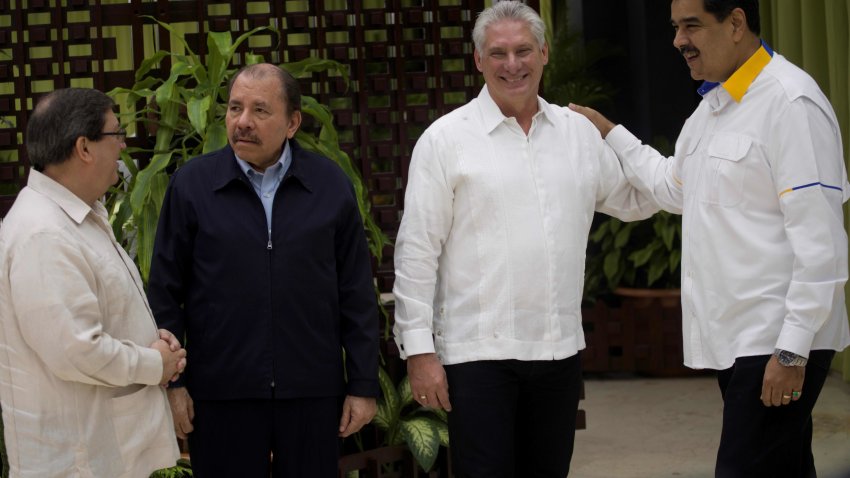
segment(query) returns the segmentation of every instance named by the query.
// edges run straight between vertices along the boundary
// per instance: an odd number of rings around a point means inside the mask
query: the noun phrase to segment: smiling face
[[[671,4],[671,23],[676,33],[672,45],[681,52],[687,63],[693,79],[720,82],[726,81],[743,62],[740,58],[740,53],[736,47],[744,34],[745,22],[742,26],[742,11],[738,8],[724,20],[719,22],[713,14],[704,11],[704,0],[673,0]]]
[[[268,74],[259,76],[246,73],[238,76],[232,86],[225,120],[229,142],[238,157],[249,163],[253,168],[261,172],[279,160],[285,140],[294,136],[301,122],[301,111],[295,111],[290,115],[287,111],[282,92],[283,86],[276,76]]]
[[[548,45],[540,46],[526,22],[512,19],[505,19],[494,23],[487,27],[482,51],[475,50],[474,55],[476,66],[483,75],[490,94],[505,116],[516,116],[525,110],[537,108],[537,97],[544,66],[548,63]]]

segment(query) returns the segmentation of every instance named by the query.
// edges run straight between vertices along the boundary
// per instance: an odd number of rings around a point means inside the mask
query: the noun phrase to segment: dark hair
[[[718,21],[722,22],[728,17],[735,8],[741,8],[745,14],[749,30],[758,36],[760,33],[760,26],[759,5],[758,0],[704,0],[704,7],[705,11],[714,15]]]
[[[228,97],[229,97],[236,79],[243,74],[249,75],[255,79],[261,79],[269,75],[271,75],[278,79],[281,87],[281,100],[284,102],[287,114],[291,116],[296,111],[301,111],[301,99],[300,86],[296,79],[287,71],[277,66],[267,63],[260,63],[246,66],[242,68],[231,78],[228,88]]]
[[[114,104],[111,98],[101,91],[85,88],[67,88],[53,91],[40,99],[28,120],[25,142],[29,161],[36,171],[43,171],[49,164],[60,164],[70,158],[78,138],[83,137],[96,141],[101,139],[105,122],[105,114],[113,109]]]

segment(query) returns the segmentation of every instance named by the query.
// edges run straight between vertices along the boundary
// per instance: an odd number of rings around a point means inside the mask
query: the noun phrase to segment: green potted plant
[[[408,379],[406,375],[396,384],[382,366],[379,370],[379,378],[382,394],[378,401],[378,409],[372,423],[381,433],[382,439],[378,449],[365,451],[376,461],[380,461],[381,449],[387,450],[388,461],[393,461],[398,447],[402,445],[410,451],[416,465],[427,472],[433,468],[442,447],[449,447],[447,416],[446,411],[423,407],[414,401]],[[363,462],[357,457],[352,457],[352,462]]]
[[[681,266],[681,216],[662,211],[643,221],[626,222],[598,213],[589,237],[586,263],[584,299],[588,305],[583,312],[587,350],[583,360],[586,371],[623,371],[638,372],[654,375],[683,375],[691,372],[683,366],[682,347],[680,287]],[[654,145],[663,154],[669,154],[672,148],[667,138],[656,138]]]
[[[590,248],[593,252],[588,258],[586,273],[587,278],[598,290],[615,292],[624,288],[641,289],[678,289],[680,284],[681,236],[681,216],[661,211],[646,220],[626,223],[612,217],[605,217],[595,225],[589,239]]]
[[[585,297],[591,300],[600,295],[622,289],[646,289],[677,290],[680,286],[681,235],[681,216],[662,211],[643,221],[624,222],[603,214],[597,214],[589,238],[586,267]],[[669,140],[660,136],[654,140],[655,148],[664,155],[672,154],[672,147]]]

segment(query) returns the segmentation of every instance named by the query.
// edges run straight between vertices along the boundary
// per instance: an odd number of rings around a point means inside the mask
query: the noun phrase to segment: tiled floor
[[[587,429],[578,431],[570,478],[713,478],[714,461],[720,435],[722,404],[715,377],[649,379],[629,376],[613,377],[588,376],[585,381],[586,397],[580,404],[587,414]],[[815,431],[813,446],[819,478],[850,478],[850,384],[844,383],[836,376],[829,376],[813,415]]]

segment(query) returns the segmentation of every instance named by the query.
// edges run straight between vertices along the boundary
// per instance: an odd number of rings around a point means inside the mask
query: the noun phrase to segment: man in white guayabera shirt
[[[475,62],[487,83],[476,99],[437,120],[424,132],[414,148],[405,198],[405,208],[395,248],[395,337],[407,362],[413,396],[423,405],[448,410],[451,448],[456,477],[485,477],[531,476],[563,478],[569,472],[580,386],[579,350],[585,347],[580,314],[586,245],[594,209],[628,220],[643,219],[658,210],[629,185],[616,158],[587,119],[563,107],[552,106],[538,96],[539,84],[549,53],[540,16],[521,2],[503,1],[480,13],[473,32]]]
[[[174,466],[179,455],[168,401],[163,386],[184,370],[186,353],[172,334],[156,328],[136,266],[114,238],[105,207],[98,201],[118,179],[117,164],[126,134],[112,110],[112,99],[95,89],[69,88],[52,92],[40,100],[29,118],[26,134],[27,155],[32,166],[26,187],[21,191],[0,228],[0,396],[10,476],[29,478],[106,477],[136,478],[149,476],[154,470]]]
[[[682,128],[673,158],[664,157],[591,109],[573,107],[588,115],[620,157],[629,179],[663,208],[683,215],[682,297],[685,364],[690,367],[716,369],[724,404],[723,426],[716,468],[717,477],[814,477],[815,471],[811,449],[813,409],[835,352],[850,344],[844,289],[848,271],[848,243],[843,224],[842,205],[850,192],[845,172],[840,131],[833,109],[813,79],[760,40],[758,0],[673,0],[670,17],[676,33],[673,44],[683,55],[694,79],[705,81],[699,90],[704,99]]]

